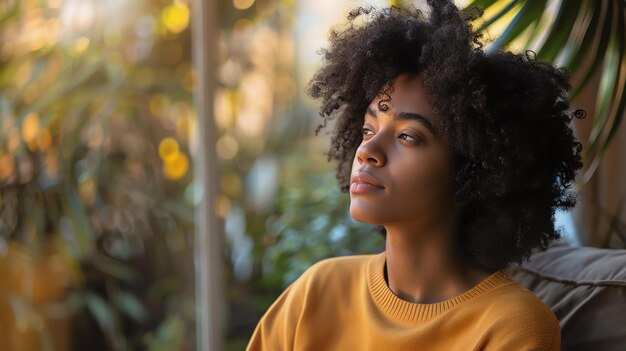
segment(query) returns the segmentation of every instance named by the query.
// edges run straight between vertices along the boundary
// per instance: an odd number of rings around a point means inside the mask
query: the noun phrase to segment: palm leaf
[[[624,81],[615,79],[623,75],[621,68],[624,57],[624,16],[623,11],[614,11],[611,17],[611,22],[615,22],[610,37],[604,61],[604,68],[601,77],[595,113],[596,118],[593,122],[593,126],[587,144],[587,153],[584,155],[588,158],[593,155],[591,166],[588,167],[583,177],[584,181],[587,182],[595,172],[600,162],[602,156],[613,135],[610,130],[615,130],[622,116],[615,114],[621,105],[624,87]],[[602,142],[602,132],[608,130],[608,134]],[[607,129],[607,124],[612,118],[616,120]],[[598,144],[603,144],[598,151]],[[612,3],[614,9],[616,4]]]
[[[614,10],[613,6],[615,2],[611,2],[605,10],[605,19],[602,27],[598,45],[596,50],[594,50],[596,53],[591,64],[585,72],[583,77],[570,94],[570,98],[573,99],[577,96],[588,83],[589,81],[600,66],[608,47],[609,41],[611,34],[611,28],[613,24],[613,16],[610,15]]]
[[[553,61],[566,44],[571,33],[574,25],[578,17],[578,13],[582,4],[582,0],[563,0],[556,19],[543,45],[537,54],[537,58],[548,61]]]
[[[491,44],[487,50],[487,54],[492,53],[507,45],[525,31],[529,26],[538,21],[544,11],[547,0],[535,0],[531,1],[527,0],[513,19],[501,35]]]
[[[617,77],[617,83],[614,90],[614,98],[613,109],[611,109],[610,116],[614,118],[613,123],[610,125],[608,134],[600,149],[600,154],[603,154],[613,138],[615,133],[618,129],[621,121],[623,118],[626,105],[626,56],[625,52],[626,48],[626,23],[623,11],[617,11],[618,21],[616,32],[618,37],[617,40],[616,58],[617,74],[613,77]]]
[[[576,48],[567,52],[563,60],[565,66],[572,72],[577,70],[581,61],[588,52],[589,48],[593,42],[595,38],[602,14],[602,8],[601,3],[593,1],[585,1],[586,6],[585,10],[592,13],[590,21],[586,28],[581,28],[584,32],[584,36],[580,43],[573,43],[572,46]]]
[[[474,6],[475,6],[481,9],[485,9],[490,6],[496,2],[496,0],[474,0],[466,6],[466,8],[470,8]]]
[[[620,48],[619,34],[616,28],[611,34],[607,49],[607,53],[604,59],[604,65],[605,69],[602,73],[599,89],[599,98],[596,105],[595,116],[599,117],[596,119],[589,137],[588,146],[593,149],[595,147],[601,132],[607,120],[612,96],[617,84],[616,78],[619,72],[619,46]]]
[[[475,31],[479,32],[483,30],[488,27],[501,18],[511,11],[520,1],[521,0],[512,0],[496,14],[481,24],[481,26]]]

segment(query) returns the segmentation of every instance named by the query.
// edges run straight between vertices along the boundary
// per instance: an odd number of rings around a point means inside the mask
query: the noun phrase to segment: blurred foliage
[[[283,178],[274,202],[275,209],[271,215],[265,217],[263,230],[251,235],[254,244],[251,261],[254,267],[253,274],[244,280],[231,279],[228,288],[228,295],[231,305],[230,322],[228,332],[229,350],[241,349],[246,343],[260,317],[284,289],[314,263],[326,258],[347,255],[376,253],[384,250],[384,240],[382,235],[377,234],[372,226],[354,221],[349,214],[349,195],[340,192],[334,174],[327,172],[316,172],[303,163],[322,163],[324,160],[316,160],[296,152],[283,160],[288,177]]]
[[[376,234],[372,226],[354,221],[349,214],[349,195],[340,192],[334,175],[330,173],[318,174],[307,174],[305,169],[302,175],[304,179],[304,184],[287,184],[278,198],[278,215],[268,220],[268,245],[262,256],[263,282],[268,286],[278,286],[284,288],[302,274],[314,262],[330,257],[379,252],[384,250],[383,236]]]
[[[0,349],[144,349],[153,350],[192,349],[195,342],[195,309],[193,293],[193,210],[200,194],[190,172],[194,141],[190,140],[196,117],[191,106],[195,75],[191,62],[188,2],[182,1],[97,2],[89,0],[50,1],[46,2],[9,1],[0,6],[0,90],[0,274]],[[325,257],[379,251],[383,238],[371,234],[371,229],[349,220],[347,194],[340,194],[324,160],[310,158],[311,111],[303,109],[294,66],[294,3],[290,1],[242,1],[224,2],[215,109],[221,193],[214,210],[226,220],[225,266],[229,303],[228,349],[242,350],[259,318],[279,293],[313,263]]]
[[[229,301],[226,350],[243,350],[261,316],[284,288],[315,262],[325,258],[343,255],[379,252],[383,250],[383,237],[374,233],[373,227],[353,221],[349,215],[349,195],[340,193],[332,168],[323,154],[327,141],[321,136],[314,138],[313,116],[318,114],[305,103],[299,86],[305,78],[296,75],[296,7],[293,1],[243,1],[223,2],[224,15],[222,20],[219,47],[220,63],[217,69],[219,81],[215,99],[215,114],[218,131],[217,150],[221,175],[220,184],[222,193],[215,208],[225,221],[226,245],[226,292]]]
[[[0,350],[87,349],[91,350],[162,349],[193,349],[195,344],[195,321],[193,277],[193,215],[194,195],[189,156],[189,138],[195,119],[191,106],[194,78],[191,57],[188,4],[184,1],[103,2],[72,0],[43,1],[4,1],[0,7],[0,273]]]

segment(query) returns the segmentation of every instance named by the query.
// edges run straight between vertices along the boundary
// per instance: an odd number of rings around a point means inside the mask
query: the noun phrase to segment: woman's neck
[[[398,226],[386,226],[386,261],[385,268],[388,285],[395,295],[404,300],[416,303],[437,303],[455,297],[472,288],[489,275],[493,273],[461,261],[457,252],[454,248],[454,228],[441,227],[417,233]]]

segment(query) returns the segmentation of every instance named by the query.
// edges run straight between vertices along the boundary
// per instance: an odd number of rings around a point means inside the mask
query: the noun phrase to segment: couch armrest
[[[557,242],[545,251],[534,251],[529,260],[520,265],[513,265],[504,271],[520,284],[531,291],[549,306],[561,324],[562,350],[626,350],[626,250],[603,249],[591,247],[575,247],[562,242]]]

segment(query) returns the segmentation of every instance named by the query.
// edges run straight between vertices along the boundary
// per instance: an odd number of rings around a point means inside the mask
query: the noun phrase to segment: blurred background
[[[340,193],[326,155],[331,124],[315,137],[314,130],[321,121],[315,103],[304,96],[303,88],[321,62],[319,49],[325,46],[330,25],[341,24],[352,7],[395,5],[399,1],[233,0],[188,1],[184,0],[3,0],[0,4],[0,350],[202,350],[202,317],[218,320],[219,349],[243,350],[259,318],[284,288],[312,264],[327,257],[384,251],[384,241],[371,226],[353,221],[348,214],[349,195]],[[458,6],[478,5],[486,15],[474,25],[492,39],[487,50],[505,46],[518,53],[531,48],[539,58],[568,68],[573,73],[573,107],[587,110],[586,119],[573,119],[577,134],[585,148],[585,167],[576,186],[583,196],[571,213],[558,213],[555,220],[571,244],[611,248],[626,248],[626,131],[622,121],[626,102],[626,34],[624,1],[520,0],[456,1]],[[209,276],[197,257],[210,254],[199,239],[219,246],[217,285],[223,293],[222,312],[205,310],[197,280]],[[211,173],[194,172],[200,160],[210,160],[203,166]],[[212,16],[196,15],[210,3]],[[200,66],[198,62],[209,55],[214,65]],[[201,222],[211,221],[216,229],[207,231]],[[412,1],[419,8],[426,8],[422,1]]]

